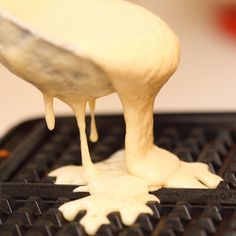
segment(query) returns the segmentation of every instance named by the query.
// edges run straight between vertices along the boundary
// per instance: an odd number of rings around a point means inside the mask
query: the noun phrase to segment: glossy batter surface
[[[157,189],[163,187],[206,188],[215,188],[222,179],[211,173],[206,164],[181,162],[175,155],[154,145],[153,138],[153,107],[155,98],[159,91],[176,69],[179,61],[180,52],[178,39],[171,29],[159,18],[143,8],[122,0],[70,0],[70,4],[65,0],[25,0],[23,5],[19,0],[0,0],[0,61],[11,71],[37,87],[43,94],[45,103],[46,119],[49,129],[53,129],[55,124],[53,108],[53,98],[57,97],[71,107],[76,117],[80,133],[82,158],[82,167],[67,166],[54,171],[49,175],[58,177],[56,183],[65,184],[79,184],[83,186],[75,191],[88,191],[91,196],[64,204],[60,209],[67,220],[73,220],[80,210],[87,210],[86,216],[80,221],[89,234],[94,234],[101,224],[109,223],[107,216],[110,212],[120,211],[123,222],[128,225],[132,224],[140,213],[151,213],[151,209],[144,205],[150,200],[159,201],[156,197],[149,194],[149,190]],[[98,137],[94,117],[95,99],[117,91],[123,106],[126,125],[125,150],[104,162],[94,165],[91,160],[85,130],[85,107],[89,103],[92,115],[91,132],[90,139],[95,142]]]

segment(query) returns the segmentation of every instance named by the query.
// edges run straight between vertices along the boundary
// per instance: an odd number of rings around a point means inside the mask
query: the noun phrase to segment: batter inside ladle
[[[215,188],[222,179],[211,173],[205,164],[181,162],[175,155],[154,145],[153,138],[153,107],[155,98],[162,87],[176,70],[179,60],[180,52],[178,39],[171,29],[159,18],[143,8],[122,0],[70,0],[70,4],[65,0],[52,0],[48,1],[36,0],[26,0],[24,6],[16,0],[0,0],[0,7],[8,10],[10,14],[0,11],[0,60],[9,70],[36,86],[44,94],[47,125],[52,130],[54,126],[54,119],[52,101],[55,96],[70,106],[74,112],[77,119],[80,132],[83,167],[63,167],[49,174],[57,177],[57,183],[69,184],[74,183],[83,185],[75,191],[87,191],[91,194],[89,197],[64,204],[60,209],[67,220],[72,220],[80,210],[87,210],[87,214],[81,221],[89,234],[94,234],[100,225],[109,222],[107,216],[110,212],[119,211],[125,224],[130,225],[135,221],[139,213],[151,213],[150,209],[145,205],[149,200],[159,201],[155,196],[149,194],[149,190],[165,187],[208,188]],[[94,99],[117,91],[123,106],[126,126],[125,151],[110,160],[109,165],[107,162],[94,165],[90,158],[85,131],[85,105],[90,102],[92,114],[94,109]],[[93,120],[92,125],[94,131],[91,136],[94,142],[97,138]],[[25,9],[26,5],[32,10],[32,14],[25,14]],[[58,23],[62,16],[65,20],[62,25]],[[18,20],[14,19],[9,15],[17,16]]]

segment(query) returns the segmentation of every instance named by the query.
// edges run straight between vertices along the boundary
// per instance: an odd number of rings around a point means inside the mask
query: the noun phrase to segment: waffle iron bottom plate
[[[183,235],[192,236],[222,235],[231,236],[236,235],[236,114],[165,114],[155,115],[154,135],[156,144],[177,154],[179,158],[187,162],[200,161],[208,164],[211,170],[224,178],[216,190],[182,189],[162,189],[154,193],[160,198],[162,204],[148,203],[153,210],[153,216],[141,214],[134,225],[128,227],[122,224],[119,213],[115,212],[109,215],[111,225],[103,225],[96,235],[112,236],[116,235],[123,236],[179,236]],[[83,228],[79,222],[85,212],[81,212],[73,222],[67,222],[58,210],[59,206],[68,201],[86,196],[85,194],[71,192],[76,186],[54,185],[54,179],[47,176],[50,171],[61,166],[73,164],[77,165],[81,164],[79,134],[74,117],[61,117],[56,120],[56,129],[52,132],[48,131],[43,119],[30,120],[19,125],[7,133],[0,141],[0,150],[7,150],[10,154],[8,158],[0,155],[0,236],[9,236],[53,236],[57,235],[80,236],[86,235]],[[92,159],[97,162],[107,158],[113,153],[123,148],[125,131],[123,116],[117,115],[115,116],[97,116],[97,123],[100,138],[97,144],[89,143]]]

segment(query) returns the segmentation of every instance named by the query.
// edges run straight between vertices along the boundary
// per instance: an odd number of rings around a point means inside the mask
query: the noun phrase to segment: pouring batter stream
[[[81,221],[89,234],[94,234],[101,224],[109,223],[107,216],[110,212],[119,211],[123,222],[128,225],[132,224],[140,213],[151,213],[151,209],[145,205],[149,201],[159,201],[156,197],[149,194],[149,190],[165,187],[204,188],[215,188],[222,179],[211,173],[206,165],[201,163],[186,163],[181,161],[173,154],[154,145],[153,138],[153,108],[155,97],[177,68],[180,56],[179,41],[176,35],[160,18],[143,8],[123,0],[71,0],[69,5],[67,0],[52,0],[48,1],[36,0],[25,0],[23,5],[17,0],[0,0],[0,62],[17,75],[36,86],[44,95],[46,118],[49,129],[54,129],[53,98],[56,97],[70,106],[75,114],[80,132],[83,167],[66,166],[54,171],[49,175],[57,177],[57,183],[66,184],[78,184],[82,186],[75,191],[88,191],[91,196],[64,204],[60,209],[67,220],[73,220],[80,210],[87,210],[87,214]],[[94,103],[95,99],[117,91],[123,106],[126,126],[125,151],[115,155],[110,160],[94,165],[90,157],[85,130],[85,107],[89,101],[92,114],[94,113]],[[91,140],[96,142],[97,136],[93,115],[92,116],[92,126]],[[62,23],[61,18],[65,19]]]

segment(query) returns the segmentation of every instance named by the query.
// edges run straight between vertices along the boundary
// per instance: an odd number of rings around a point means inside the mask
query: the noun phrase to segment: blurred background
[[[161,112],[189,112],[204,111],[208,112],[213,111],[236,111],[236,0],[180,0],[176,1],[170,0],[133,0],[132,2],[142,5],[157,14],[169,24],[179,37],[182,45],[182,59],[178,70],[176,73],[166,85],[156,99],[155,110]],[[13,75],[0,65],[0,106],[1,110],[0,123],[0,137],[11,127],[24,120],[44,115],[42,95],[31,85]],[[120,113],[122,110],[120,103],[116,95],[105,97],[97,100],[97,114],[102,113]],[[65,104],[55,100],[55,109],[56,115],[73,114]]]

